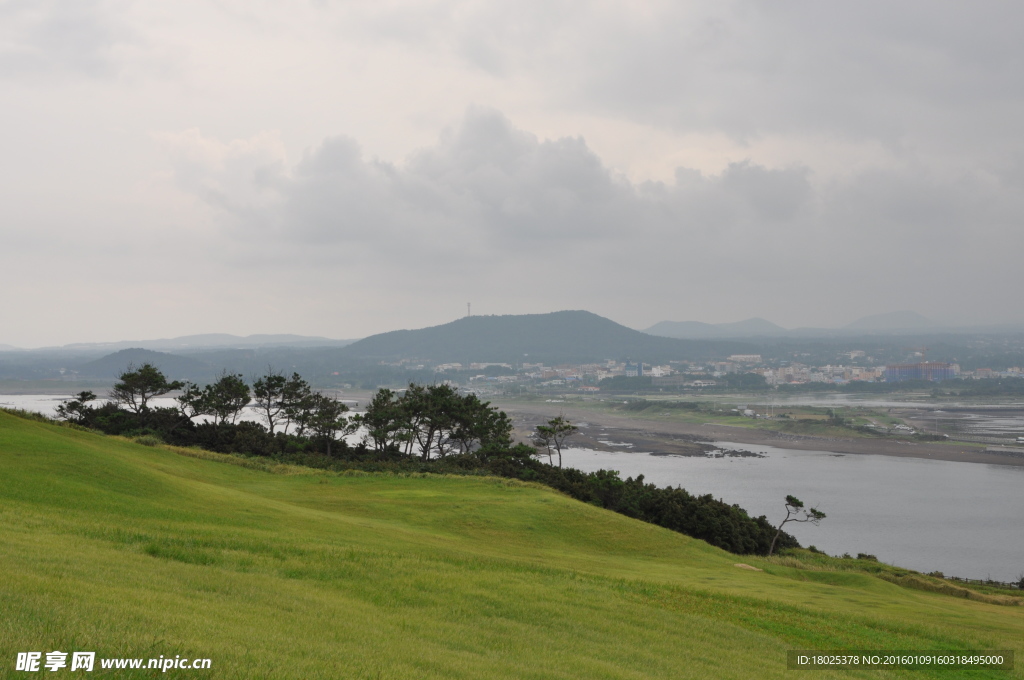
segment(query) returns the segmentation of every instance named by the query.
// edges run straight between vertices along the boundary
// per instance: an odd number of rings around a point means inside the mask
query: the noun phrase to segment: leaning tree
[[[824,513],[814,508],[805,509],[803,502],[791,495],[787,495],[785,504],[786,510],[786,517],[779,525],[768,552],[769,556],[773,554],[775,548],[783,527],[788,522],[809,522],[817,526],[826,516]]]

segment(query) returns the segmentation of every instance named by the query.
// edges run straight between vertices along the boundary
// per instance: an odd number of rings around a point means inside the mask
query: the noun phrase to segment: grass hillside
[[[0,677],[78,677],[78,672],[15,673],[17,651],[95,651],[99,657],[205,657],[213,660],[210,671],[124,671],[95,677],[256,678],[780,678],[786,676],[786,650],[796,648],[941,650],[1024,649],[1024,607],[1004,606],[909,589],[863,573],[800,569],[798,563],[739,558],[687,537],[568,499],[547,489],[499,479],[425,476],[337,476],[296,468],[225,464],[226,457],[154,447],[0,414]],[[818,672],[814,677],[1022,677],[1022,671],[984,670],[969,674],[932,669]],[[734,567],[740,561],[766,571]]]

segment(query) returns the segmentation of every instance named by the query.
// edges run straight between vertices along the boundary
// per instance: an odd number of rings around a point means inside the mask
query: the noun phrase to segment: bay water
[[[949,576],[1016,582],[1024,570],[1024,467],[993,465],[886,456],[790,450],[768,446],[715,442],[723,451],[747,451],[761,456],[696,457],[656,455],[628,450],[609,452],[575,448],[564,452],[564,465],[587,471],[614,469],[624,478],[643,475],[646,482],[664,486],[681,486],[696,495],[709,494],[731,504],[738,504],[754,517],[764,515],[775,526],[785,518],[784,498],[791,494],[828,515],[819,525],[788,523],[785,528],[806,546],[811,544],[832,555],[865,553],[875,555],[880,561],[924,572],[940,571]]]

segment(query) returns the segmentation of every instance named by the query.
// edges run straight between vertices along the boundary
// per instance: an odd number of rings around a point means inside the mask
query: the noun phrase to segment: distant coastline
[[[694,448],[694,441],[729,441],[743,444],[772,446],[807,451],[822,451],[858,455],[878,455],[1024,467],[1024,458],[990,453],[984,448],[951,443],[906,442],[890,439],[822,437],[784,433],[774,431],[717,424],[701,424],[640,420],[629,415],[589,408],[581,408],[569,403],[530,402],[497,398],[493,403],[513,417],[518,434],[528,432],[535,424],[563,412],[572,422],[583,422],[596,426],[615,428],[616,440],[631,444],[637,450],[683,455],[704,455]],[[615,450],[604,446],[595,440],[585,445],[600,450]]]

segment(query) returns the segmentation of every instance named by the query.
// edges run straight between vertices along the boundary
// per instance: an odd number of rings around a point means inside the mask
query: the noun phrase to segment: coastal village
[[[581,392],[600,392],[604,381],[616,378],[649,378],[651,388],[712,388],[718,386],[730,376],[752,374],[763,378],[767,386],[794,385],[813,383],[843,384],[855,381],[874,382],[897,382],[909,380],[987,379],[1024,377],[1024,367],[1013,367],[1001,371],[985,368],[965,372],[955,363],[921,361],[914,363],[875,365],[829,364],[817,366],[792,361],[767,363],[757,354],[730,355],[723,361],[674,361],[660,365],[609,360],[603,363],[576,364],[549,366],[539,363],[518,364],[477,362],[467,364],[447,363],[434,366],[433,370],[439,374],[458,374],[463,380],[466,373],[481,372],[469,377],[469,382],[478,387],[487,384],[503,385],[527,383],[542,388],[572,389]],[[851,360],[870,358],[862,351],[850,351]],[[426,369],[430,366],[418,364],[409,368]]]

